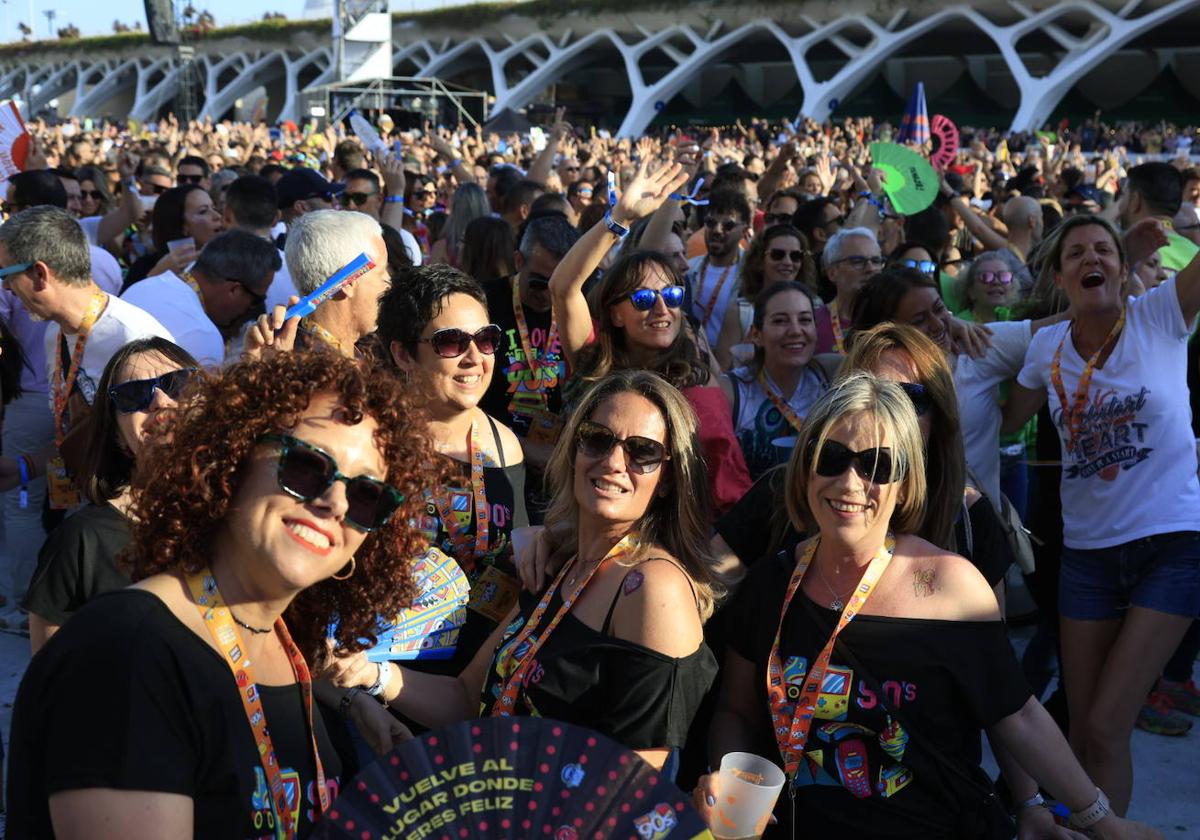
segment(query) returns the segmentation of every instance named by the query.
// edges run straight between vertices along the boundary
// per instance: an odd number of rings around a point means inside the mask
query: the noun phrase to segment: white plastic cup
[[[719,791],[711,829],[714,837],[728,840],[760,837],[765,830],[785,780],[784,772],[772,762],[753,754],[741,752],[729,752],[722,759],[719,772]]]
[[[172,240],[167,243],[168,251],[169,253],[184,248],[195,248],[195,242],[193,237],[185,237],[178,239]]]

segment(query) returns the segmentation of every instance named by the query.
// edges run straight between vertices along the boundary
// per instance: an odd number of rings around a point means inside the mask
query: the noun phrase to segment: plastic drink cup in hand
[[[770,761],[753,754],[741,752],[729,752],[722,758],[719,773],[719,792],[713,814],[711,829],[714,837],[728,840],[760,837],[765,830],[785,780],[784,772]]]
[[[188,248],[195,249],[195,242],[193,237],[186,237],[178,239],[172,240],[167,243],[168,251],[172,253],[179,249]]]

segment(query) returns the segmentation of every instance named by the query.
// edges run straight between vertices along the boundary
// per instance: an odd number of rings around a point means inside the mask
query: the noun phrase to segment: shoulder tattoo
[[[913,576],[913,588],[915,597],[931,597],[934,593],[934,579],[935,573],[933,569],[919,569],[914,571]]]
[[[644,580],[644,576],[642,572],[635,570],[631,570],[625,577],[622,584],[622,591],[627,596],[639,589]]]

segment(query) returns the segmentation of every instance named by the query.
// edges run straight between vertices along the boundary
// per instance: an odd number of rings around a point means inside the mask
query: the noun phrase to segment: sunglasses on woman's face
[[[977,280],[987,285],[1007,285],[1011,284],[1013,277],[1012,271],[1001,271],[997,272],[989,271],[979,271],[976,275]]]
[[[88,198],[94,201],[100,201],[104,198],[104,194],[98,190],[81,190],[81,198]]]
[[[671,459],[663,444],[650,438],[638,436],[631,436],[624,439],[618,438],[615,433],[604,425],[592,421],[586,420],[581,422],[576,433],[576,447],[579,452],[590,458],[606,458],[618,444],[622,446],[627,457],[628,467],[631,471],[640,474],[648,474],[656,471],[663,461]]]
[[[726,234],[742,223],[737,220],[728,218],[724,219],[719,219],[712,217],[705,218],[705,227],[711,230],[715,230],[719,225]]]
[[[791,262],[795,264],[801,262],[803,255],[803,251],[793,250],[789,250],[778,248],[772,248],[767,253],[768,257],[773,261],[778,262],[782,261],[786,258]]]
[[[764,222],[764,227],[768,227],[777,224],[790,224],[793,218],[792,214],[780,213],[768,213],[763,216]]]
[[[438,330],[428,339],[419,339],[423,343],[429,343],[437,355],[443,358],[455,358],[466,353],[470,344],[474,342],[479,351],[487,355],[495,355],[502,333],[500,326],[492,324],[480,328],[473,333],[457,328],[449,328]]]
[[[890,449],[885,447],[868,449],[856,452],[836,441],[827,439],[816,460],[815,467],[816,474],[828,478],[839,477],[852,467],[863,480],[882,485],[890,483],[903,477],[899,474],[892,476],[893,463]],[[810,450],[815,446],[815,437],[809,444]]]
[[[404,496],[386,482],[367,476],[350,477],[340,472],[335,459],[322,449],[286,434],[267,434],[261,440],[281,444],[277,469],[277,482],[282,491],[303,502],[309,502],[324,495],[335,481],[342,481],[346,486],[347,509],[344,518],[345,522],[361,532],[371,532],[385,525],[404,500]]]
[[[630,293],[629,298],[634,308],[640,311],[649,311],[655,306],[657,299],[661,296],[665,305],[669,308],[678,308],[683,301],[685,290],[683,286],[677,285],[672,285],[661,289],[639,288]]]
[[[125,414],[147,411],[153,402],[155,390],[160,390],[172,399],[177,399],[196,369],[192,368],[175,370],[150,379],[130,380],[110,388],[109,397],[116,409]]]
[[[915,412],[918,417],[923,416],[933,407],[933,399],[928,389],[925,385],[918,383],[898,382],[897,385],[907,394],[911,401]]]
[[[931,260],[902,259],[897,261],[898,266],[914,269],[926,275],[933,275],[937,268],[937,263]]]

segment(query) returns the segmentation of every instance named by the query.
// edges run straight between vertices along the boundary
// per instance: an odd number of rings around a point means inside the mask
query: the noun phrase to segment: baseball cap
[[[344,189],[343,184],[331,183],[313,169],[299,167],[288,171],[282,176],[276,186],[279,208],[287,208],[297,201],[317,197],[329,200]]]

